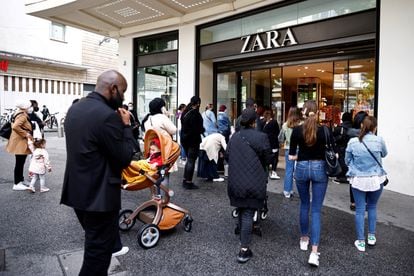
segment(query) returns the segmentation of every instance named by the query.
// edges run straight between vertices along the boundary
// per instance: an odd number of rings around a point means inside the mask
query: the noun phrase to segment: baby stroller
[[[144,155],[147,156],[149,151],[150,143],[154,138],[159,138],[161,147],[161,157],[163,164],[159,166],[156,172],[151,174],[140,170],[139,174],[130,168],[124,169],[122,174],[124,181],[123,189],[131,191],[141,190],[149,188],[151,192],[151,199],[138,206],[135,210],[125,209],[120,211],[119,218],[119,229],[122,231],[129,231],[134,225],[137,219],[144,223],[138,233],[137,238],[138,244],[145,249],[153,248],[158,242],[160,237],[160,230],[168,230],[173,228],[181,222],[183,222],[185,231],[190,233],[193,220],[189,211],[170,202],[170,198],[174,193],[161,183],[169,170],[173,166],[180,154],[180,148],[178,144],[172,140],[170,136],[163,135],[154,130],[147,130],[145,134],[144,143]]]

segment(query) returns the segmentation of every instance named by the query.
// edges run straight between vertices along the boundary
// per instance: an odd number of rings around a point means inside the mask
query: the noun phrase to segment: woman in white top
[[[142,122],[144,126],[145,130],[153,129],[163,134],[168,135],[172,137],[177,132],[177,128],[171,120],[167,116],[167,111],[165,107],[165,103],[163,99],[159,98],[154,98],[149,104],[149,109],[150,113],[146,115]],[[162,184],[168,188],[169,186],[169,174],[166,174],[164,180]]]

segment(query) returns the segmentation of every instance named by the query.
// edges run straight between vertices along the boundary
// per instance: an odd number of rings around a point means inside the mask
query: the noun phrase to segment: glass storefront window
[[[371,9],[376,7],[376,0],[367,0],[363,1],[357,0],[309,0],[287,6],[249,16],[247,16],[227,22],[204,28],[200,30],[200,44],[203,45],[236,38],[243,36],[296,25],[304,23],[312,22]]]
[[[250,86],[251,80],[250,71],[246,71],[241,73],[241,107],[242,107],[240,111],[246,108],[246,101],[249,96],[250,98],[251,92]]]
[[[177,32],[172,34],[168,34],[161,37],[154,37],[152,38],[139,40],[137,46],[138,55],[142,55],[151,54],[159,52],[163,52],[167,51],[176,50],[178,49],[178,36]]]
[[[363,59],[359,60],[350,60],[349,63],[349,106],[352,110],[354,115],[360,111],[365,111],[370,115],[374,115],[374,102],[375,92],[375,64],[374,59]]]
[[[227,113],[229,116],[230,120],[234,125],[234,121],[238,113],[237,110],[236,94],[237,88],[237,77],[235,72],[231,72],[229,73],[222,73],[217,75],[217,106],[216,111],[223,103],[227,108]]]
[[[137,110],[139,119],[142,120],[149,111],[149,102],[156,97],[162,98],[166,103],[166,109],[170,112],[172,121],[174,122],[174,116],[177,105],[177,64],[166,65],[154,66],[142,68],[138,68],[137,73]]]
[[[282,101],[282,69],[280,68],[272,68],[271,71],[271,99],[272,107],[275,117],[278,122],[283,122],[284,120],[285,106],[285,102]]]

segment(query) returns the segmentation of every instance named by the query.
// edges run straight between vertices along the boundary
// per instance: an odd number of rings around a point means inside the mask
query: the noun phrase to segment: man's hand
[[[117,111],[120,116],[122,121],[125,126],[130,126],[130,115],[129,111],[128,111],[123,108],[118,108],[118,110]]]

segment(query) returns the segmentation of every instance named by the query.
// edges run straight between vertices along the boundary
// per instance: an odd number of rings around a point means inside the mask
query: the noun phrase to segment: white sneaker
[[[279,179],[281,178],[277,175],[276,171],[272,171],[270,175],[270,179],[276,180],[274,179]]]
[[[30,186],[26,188],[27,190],[28,191],[32,193],[35,193],[35,188],[32,186]]]
[[[122,249],[118,251],[113,253],[112,256],[113,257],[121,256],[124,255],[129,252],[129,247],[123,246],[125,247],[120,248]]]
[[[376,239],[375,235],[371,234],[368,234],[367,242],[369,244],[367,245],[374,246],[376,245]]]
[[[13,186],[13,190],[18,191],[24,191],[28,189],[29,188],[22,183],[24,182],[19,182],[18,184],[14,184]]]
[[[283,191],[283,193],[285,197],[286,198],[290,198],[291,197],[291,193],[289,192]]]
[[[47,187],[41,187],[40,192],[42,193],[50,191],[51,190]]]
[[[223,182],[224,180],[224,178],[221,177],[213,179],[213,182]]]
[[[320,253],[311,252],[310,256],[309,257],[308,263],[312,266],[318,267],[319,265],[319,257]]]
[[[365,241],[356,240],[354,243],[355,246],[359,251],[364,252],[365,252]]]
[[[302,251],[306,251],[308,250],[309,240],[310,239],[304,240],[306,239],[300,239],[300,248]]]

